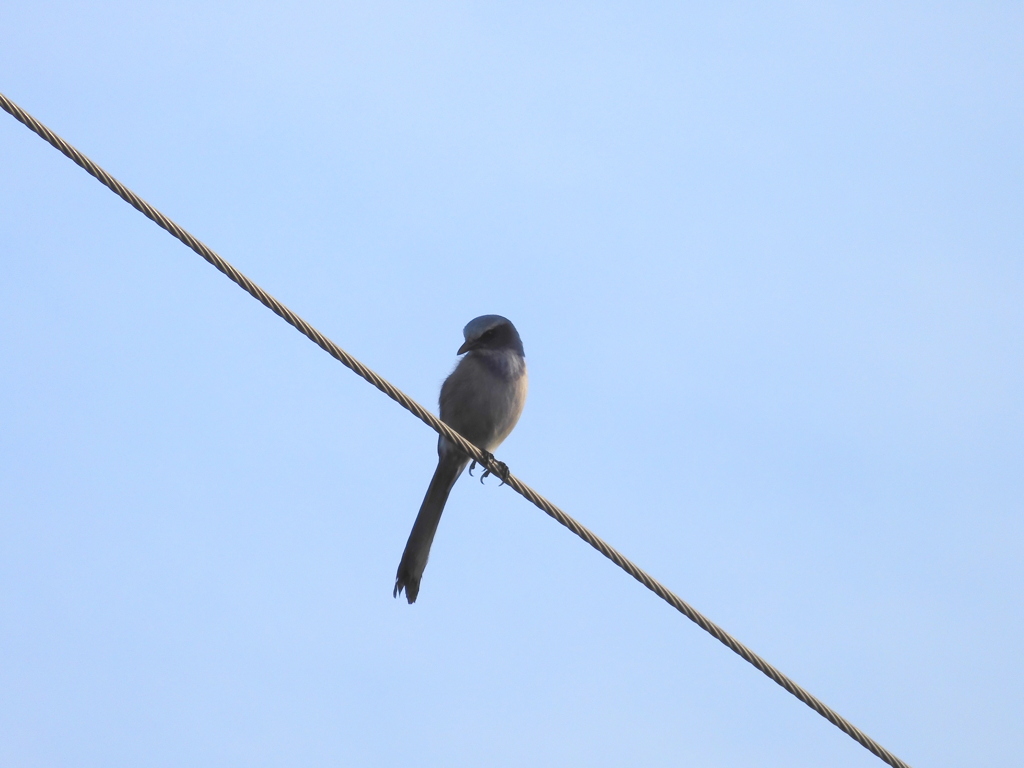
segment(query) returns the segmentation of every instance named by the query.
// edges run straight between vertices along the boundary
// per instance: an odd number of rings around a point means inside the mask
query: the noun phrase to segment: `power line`
[[[354,358],[253,282],[206,245],[154,208],[69,144],[0,93],[0,107],[56,148],[120,197],[186,245],[329,354],[400,404],[491,472],[501,477],[507,485],[590,545],[701,628],[893,768],[911,768],[833,710],[708,619],[592,532],[510,473],[506,466],[462,437],[422,406]]]

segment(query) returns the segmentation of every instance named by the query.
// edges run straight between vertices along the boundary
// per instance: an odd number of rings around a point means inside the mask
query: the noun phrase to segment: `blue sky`
[[[489,312],[510,316],[523,335],[532,387],[523,420],[498,454],[520,476],[902,758],[916,766],[1013,765],[1024,760],[1024,564],[1024,78],[1024,15],[1019,4],[430,4],[37,3],[0,8],[0,89],[376,371],[432,408],[469,318]],[[433,435],[8,116],[0,115],[0,758],[4,766],[621,766],[873,766],[879,761],[506,488],[461,479],[448,504],[416,606],[391,598],[395,569],[435,460]]]

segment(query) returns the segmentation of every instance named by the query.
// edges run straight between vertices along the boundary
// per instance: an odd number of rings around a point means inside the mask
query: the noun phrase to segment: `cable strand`
[[[0,93],[0,107],[61,152],[132,206],[191,249],[260,302],[329,354],[410,412],[494,474],[502,476],[507,485],[580,538],[698,626],[883,761],[894,768],[911,768],[840,715],[704,616],[592,532],[509,472],[503,475],[502,465],[442,422],[433,414],[393,385],[357,360],[256,284],[207,246],[130,190],[76,149]]]

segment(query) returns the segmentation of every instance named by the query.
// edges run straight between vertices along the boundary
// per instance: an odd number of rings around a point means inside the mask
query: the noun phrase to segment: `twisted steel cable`
[[[599,537],[509,472],[506,466],[462,437],[422,406],[354,358],[253,282],[206,245],[154,208],[53,132],[0,93],[0,107],[56,148],[120,197],[190,248],[263,304],[336,359],[408,410],[437,432],[445,437],[493,474],[498,475],[510,487],[583,540],[724,645],[893,768],[911,768],[840,715],[715,624]]]

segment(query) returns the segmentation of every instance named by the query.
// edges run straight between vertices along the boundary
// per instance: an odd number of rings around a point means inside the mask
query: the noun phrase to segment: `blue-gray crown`
[[[518,333],[514,326],[507,318],[497,315],[485,315],[476,318],[466,325],[464,329],[465,343],[459,348],[458,355],[474,350],[511,350],[522,356],[524,355],[522,343]]]
[[[483,315],[472,320],[466,325],[463,332],[465,340],[469,341],[477,339],[489,330],[503,324],[513,325],[508,319],[502,316],[496,315]]]

